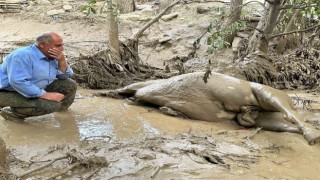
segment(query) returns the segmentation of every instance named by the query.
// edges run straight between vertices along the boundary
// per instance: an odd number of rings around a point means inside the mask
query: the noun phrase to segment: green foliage
[[[96,14],[97,12],[96,0],[88,0],[86,5],[81,6],[80,9],[81,12],[86,12],[88,16],[90,13]]]
[[[209,46],[207,53],[211,54],[215,53],[219,50],[228,47],[230,47],[230,44],[227,42],[225,40],[226,37],[231,34],[241,30],[244,30],[246,26],[246,22],[241,20],[224,27],[223,29],[219,30],[216,29],[211,22],[208,28],[208,32],[212,34],[207,38],[207,43]],[[215,24],[217,24],[220,22],[216,21]]]
[[[104,2],[102,7],[97,7],[96,3],[98,2],[95,0],[88,0],[86,5],[81,6],[80,9],[81,12],[86,12],[88,16],[90,13],[97,14],[98,11],[101,14],[107,11],[107,9],[106,4],[107,0]],[[112,11],[112,15],[116,16],[119,15],[119,11],[118,7],[114,4],[112,4],[111,7]]]
[[[295,10],[300,10],[299,18],[294,22],[295,26],[299,29],[304,29],[314,25],[315,21],[313,20],[318,20],[318,24],[320,25],[319,21],[320,19],[320,1],[318,0],[287,0],[285,4],[286,7],[285,12],[279,21],[277,27],[278,31],[281,32],[286,28],[287,24],[294,13]],[[296,34],[294,35],[298,35],[300,34]]]

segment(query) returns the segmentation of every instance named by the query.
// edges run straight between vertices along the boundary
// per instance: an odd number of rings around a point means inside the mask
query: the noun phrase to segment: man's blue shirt
[[[74,75],[72,70],[68,65],[67,71],[63,74],[58,68],[58,63],[56,59],[48,59],[34,44],[29,46],[18,49],[9,54],[4,60],[0,67],[0,89],[3,89],[11,91],[16,91],[27,98],[34,98],[42,96],[46,92],[44,89],[56,79],[66,79]]]

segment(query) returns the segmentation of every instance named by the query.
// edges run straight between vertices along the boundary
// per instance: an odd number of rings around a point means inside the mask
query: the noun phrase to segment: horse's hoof
[[[310,128],[306,129],[303,135],[305,139],[306,139],[309,144],[309,145],[313,145],[319,143],[320,141],[320,132],[315,130],[309,129]]]
[[[237,116],[238,123],[243,126],[246,127],[251,127],[255,125],[255,119],[253,119],[250,115],[250,114],[243,113],[239,113]]]
[[[126,98],[125,101],[127,104],[132,105],[137,105],[138,104],[137,99],[133,97],[128,97],[130,98]]]
[[[167,115],[174,116],[179,116],[179,113],[171,108],[164,106],[162,107],[160,107],[159,110],[163,113]]]
[[[175,110],[169,107],[165,106],[161,107],[158,109],[163,113],[167,115],[178,117],[179,117],[183,118],[188,119],[188,117],[178,111]]]

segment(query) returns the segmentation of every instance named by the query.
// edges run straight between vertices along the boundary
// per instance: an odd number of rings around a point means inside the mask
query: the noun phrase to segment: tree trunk
[[[251,54],[254,53],[266,56],[266,55],[268,51],[269,38],[272,34],[273,31],[276,26],[281,9],[282,0],[276,0],[271,3],[271,5],[269,2],[266,9],[264,13],[255,30],[253,35],[249,41],[248,49],[247,50],[247,54]]]
[[[276,48],[278,53],[282,53],[287,49],[287,45],[291,40],[292,44],[294,40],[292,35],[287,35],[280,37],[278,40],[277,48]],[[294,22],[297,18],[301,10],[302,9],[296,9],[294,14],[291,17],[284,31],[284,33],[288,32],[293,31],[295,27]]]
[[[112,3],[116,5],[118,7],[121,14],[129,13],[134,11],[135,9],[135,4],[134,0],[112,0]]]
[[[120,60],[120,43],[118,35],[118,31],[117,16],[113,13],[113,9],[112,4],[109,0],[108,2],[107,7],[108,8],[107,12],[108,22],[107,20],[108,26],[108,35],[109,33],[108,40],[109,44],[110,42],[110,46],[118,55]]]
[[[279,15],[281,11],[281,5],[283,0],[275,0],[270,4],[268,4],[264,12],[262,17],[259,22],[253,35],[250,39],[248,45],[245,59],[240,59],[235,66],[237,67],[236,72],[244,75],[246,79],[250,81],[268,85],[272,86],[274,81],[277,76],[277,72],[272,62],[267,56],[269,40],[276,25]]]
[[[228,17],[224,22],[222,27],[225,27],[234,23],[238,21],[240,18],[242,8],[240,7],[243,3],[243,0],[231,0],[231,5],[230,10],[231,14]],[[230,44],[231,44],[236,34],[236,32],[232,32],[226,36],[224,40]]]

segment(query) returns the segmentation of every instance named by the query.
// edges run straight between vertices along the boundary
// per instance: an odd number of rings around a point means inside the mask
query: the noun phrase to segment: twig
[[[159,19],[169,10],[174,6],[180,2],[182,0],[177,0],[175,1],[167,7],[155,17],[146,24],[136,33],[132,35],[130,39],[135,40],[135,41],[139,39],[144,31],[149,27],[155,22]]]
[[[161,166],[157,166],[155,170],[150,177],[150,178],[154,179],[152,178],[156,178],[155,177],[158,173],[160,170]]]
[[[317,24],[317,25],[309,27],[309,28],[298,30],[287,32],[281,33],[274,35],[270,36],[269,39],[272,39],[276,37],[290,34],[302,32],[307,32],[305,31],[311,30],[317,28],[319,28],[320,25]]]
[[[47,164],[44,165],[39,167],[32,170],[30,170],[21,174],[21,175],[16,176],[20,178],[21,178],[28,175],[40,170],[45,168],[51,165],[55,162],[59,160],[65,159],[69,156],[66,155],[65,156],[59,157],[52,160]]]
[[[246,139],[251,139],[252,138],[261,131],[262,128],[257,128],[251,135],[246,137]]]
[[[93,175],[97,173],[97,172],[101,170],[101,167],[98,168],[88,175],[89,176],[83,177],[83,179],[88,180],[90,180]]]
[[[58,173],[54,175],[49,178],[48,179],[48,180],[52,180],[59,176],[61,176],[65,174],[69,171],[78,166],[82,164],[79,162],[72,164],[72,166],[71,166],[63,171],[64,172]]]
[[[87,140],[91,138],[109,138],[109,140],[113,138],[112,137],[107,135],[103,135],[105,136],[93,136],[87,137],[83,140]]]
[[[147,62],[150,56],[151,52],[157,48],[159,46],[156,46],[152,48],[148,54],[145,61]]]

